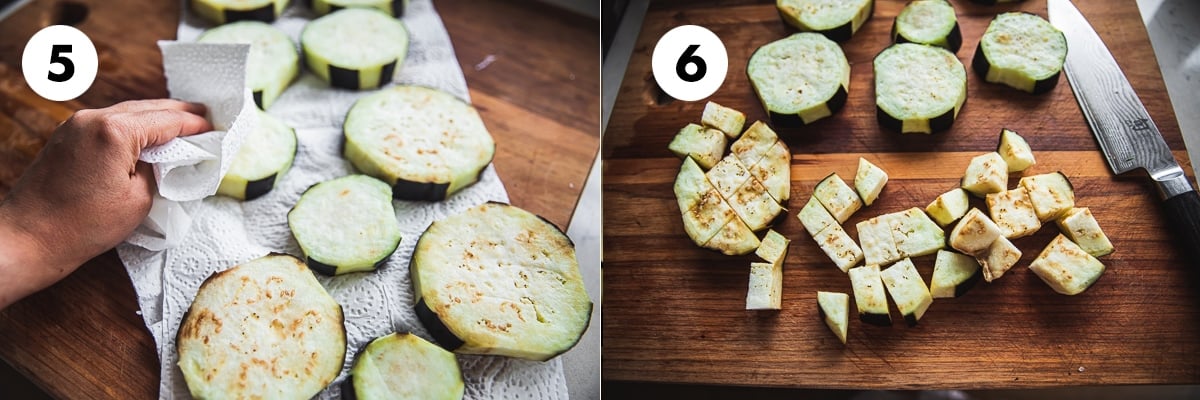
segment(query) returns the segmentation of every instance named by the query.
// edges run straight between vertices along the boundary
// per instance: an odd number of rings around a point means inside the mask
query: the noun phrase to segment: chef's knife
[[[1064,33],[1067,41],[1068,53],[1064,68],[1071,87],[1110,168],[1117,174],[1143,168],[1155,182],[1163,202],[1168,220],[1193,263],[1200,259],[1200,198],[1166,144],[1161,134],[1113,57],[1099,36],[1070,0],[1048,0],[1048,11],[1050,22]]]

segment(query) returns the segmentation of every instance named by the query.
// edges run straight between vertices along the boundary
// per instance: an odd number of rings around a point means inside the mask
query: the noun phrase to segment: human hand
[[[106,251],[126,239],[148,214],[155,191],[154,175],[151,165],[138,161],[141,149],[163,144],[175,137],[204,132],[214,129],[204,117],[205,109],[203,105],[170,100],[144,100],[123,102],[104,109],[80,110],[57,128],[33,163],[24,173],[0,206],[0,309],[63,278],[89,259]]]

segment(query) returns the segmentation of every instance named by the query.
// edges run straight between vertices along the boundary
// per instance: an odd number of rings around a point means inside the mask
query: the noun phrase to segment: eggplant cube
[[[1073,295],[1081,293],[1090,287],[1105,272],[1105,266],[1098,260],[1066,237],[1060,234],[1048,245],[1030,265],[1030,269],[1056,292],[1067,295]]]
[[[781,213],[783,209],[766,191],[758,179],[750,178],[727,200],[735,212],[752,231],[759,231],[763,229]]]
[[[722,132],[731,139],[736,139],[742,134],[742,130],[745,120],[745,115],[741,112],[731,108],[710,101],[706,105],[702,114],[702,123],[706,126],[714,128]]]
[[[890,326],[892,323],[883,282],[881,278],[879,265],[867,265],[848,269],[848,274],[851,282],[857,308],[859,312],[860,320],[865,323],[881,326]]]
[[[930,286],[930,290],[932,298],[950,298],[962,296],[982,278],[981,268],[978,262],[972,257],[950,251],[941,250],[937,254]]]
[[[696,124],[689,124],[680,130],[669,144],[668,149],[678,157],[695,159],[698,164],[705,169],[710,169],[720,161],[723,156],[727,142],[723,133],[715,129],[708,129]]]
[[[961,187],[974,195],[982,197],[987,194],[1005,191],[1008,180],[1008,166],[1000,155],[996,151],[974,157],[970,162],[961,183]]]
[[[751,262],[748,293],[746,299],[746,310],[779,310],[781,306],[782,278],[782,268],[780,264]]]
[[[914,265],[909,258],[905,258],[879,273],[883,282],[909,327],[916,325],[933,301],[929,291]]]
[[[846,344],[847,340],[848,322],[848,309],[849,297],[846,293],[834,292],[827,292],[819,291],[817,295],[819,310],[819,315],[825,322],[828,327],[838,338],[842,344]]]
[[[893,240],[899,257],[904,258],[922,256],[932,254],[945,247],[945,235],[943,229],[936,224],[920,209],[915,207],[898,213],[893,213],[890,221]]]
[[[741,137],[732,143],[731,148],[731,153],[735,156],[745,165],[753,165],[766,156],[774,144],[779,141],[778,136],[770,127],[760,121],[756,121],[743,133]]]
[[[965,215],[969,208],[969,201],[966,191],[960,188],[956,188],[939,196],[926,207],[925,211],[932,217],[935,222],[944,227],[952,223]]]
[[[1020,136],[1017,132],[1005,128],[1002,129],[997,151],[1006,163],[1008,168],[1008,172],[1021,172],[1036,164],[1036,161],[1029,145],[1024,138]]]
[[[699,203],[702,195],[712,189],[712,185],[708,182],[703,170],[692,158],[685,158],[673,186],[674,191],[680,211],[685,213]]]
[[[1060,172],[1049,173],[1021,178],[1020,183],[1028,192],[1038,218],[1044,222],[1055,219],[1074,206],[1074,191],[1072,185],[1064,174]]]
[[[733,197],[736,191],[749,180],[750,174],[743,165],[736,157],[726,156],[707,172],[706,176],[711,184],[715,187],[720,194],[727,199]]]
[[[866,205],[870,206],[879,196],[888,179],[887,173],[875,165],[865,159],[860,157],[858,167],[854,181],[855,188],[858,194]]]
[[[814,237],[819,246],[843,273],[863,260],[863,252],[860,248],[841,226],[835,224],[827,227]]]
[[[703,247],[708,242],[733,219],[737,219],[736,214],[715,189],[710,189],[702,194],[695,206],[681,213],[685,231],[694,243]]]
[[[987,194],[986,200],[993,221],[999,228],[1004,237],[1011,239],[1027,236],[1037,232],[1041,227],[1041,222],[1037,216],[1027,190],[1023,187],[1016,188],[998,193]]]
[[[777,141],[768,149],[766,153],[759,161],[748,168],[753,178],[757,179],[761,182],[773,199],[781,205],[786,205],[786,201],[790,198],[791,184],[790,172],[791,154],[784,141]]]
[[[984,254],[977,256],[977,260],[981,265],[982,270],[985,281],[990,282],[1000,278],[1007,271],[1018,262],[1022,254],[1022,252],[1006,238],[1001,236],[995,240]]]
[[[859,240],[862,245],[866,265],[880,265],[889,264],[901,258],[891,231],[892,227],[891,220],[893,214],[885,214],[860,222],[856,226],[858,233]]]
[[[835,173],[826,177],[815,187],[813,195],[839,223],[845,222],[851,215],[862,207],[862,201],[852,188],[851,188]]]
[[[1073,208],[1058,218],[1056,222],[1063,234],[1072,240],[1093,257],[1100,257],[1112,253],[1114,249],[1113,245],[1101,229],[1094,217],[1087,207]]]
[[[838,223],[820,203],[815,197],[812,197],[801,210],[797,215],[798,218],[808,233],[815,238],[819,232],[831,225],[838,225]]]
[[[727,255],[743,255],[748,254],[754,251],[760,246],[760,242],[756,235],[747,226],[741,219],[734,216],[713,236],[701,247],[703,247],[715,250]]]
[[[790,240],[785,237],[774,230],[768,230],[755,254],[759,257],[766,261],[776,265],[782,266],[783,262],[786,257]]]
[[[972,208],[962,218],[951,232],[949,239],[950,246],[962,253],[978,257],[986,252],[997,238],[1002,237],[1002,233],[999,227],[978,209]]]

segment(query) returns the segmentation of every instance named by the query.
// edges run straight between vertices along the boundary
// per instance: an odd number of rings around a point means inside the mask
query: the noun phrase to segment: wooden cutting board
[[[904,135],[880,129],[875,119],[872,58],[889,43],[889,29],[905,1],[878,0],[873,17],[843,48],[853,68],[847,106],[834,116],[803,128],[778,130],[793,152],[791,211],[774,228],[792,240],[784,271],[782,311],[768,313],[743,310],[751,256],[731,257],[698,248],[685,235],[671,185],[681,163],[666,148],[677,129],[700,118],[704,102],[664,102],[650,75],[650,56],[657,39],[672,27],[689,23],[705,26],[722,38],[729,53],[729,72],[723,87],[708,99],[746,112],[748,123],[766,117],[745,76],[745,63],[756,48],[794,32],[782,23],[772,3],[730,1],[697,3],[663,2],[652,4],[625,76],[603,144],[604,245],[603,376],[605,380],[835,388],[993,388],[1200,382],[1200,292],[1194,284],[1196,260],[1185,260],[1173,243],[1152,187],[1142,175],[1114,176],[1107,167],[1064,77],[1053,91],[1039,96],[984,82],[968,70],[968,100],[952,130],[934,135]],[[1033,236],[1014,240],[1024,254],[1017,266],[992,284],[981,283],[962,298],[936,300],[918,326],[906,328],[892,305],[893,327],[868,326],[851,317],[848,344],[843,347],[818,318],[816,291],[851,292],[848,278],[831,263],[794,217],[820,179],[834,171],[850,182],[861,156],[884,168],[892,177],[878,202],[856,213],[844,226],[856,238],[855,223],[880,214],[926,205],[938,195],[956,187],[971,156],[994,150],[1002,126],[1017,130],[1029,141],[1039,162],[1028,173],[1063,171],[1075,184],[1077,205],[1090,207],[1117,250],[1102,260],[1109,270],[1089,291],[1073,297],[1056,294],[1026,267],[1058,232],[1052,223]],[[1192,171],[1158,66],[1134,1],[1076,1],[1109,46],[1187,172]],[[957,55],[967,67],[986,25],[995,14],[1016,9],[1046,16],[1046,2],[1037,0],[991,7],[955,0],[965,43]],[[927,282],[932,271],[932,255],[913,260]],[[986,210],[981,199],[971,203]]]

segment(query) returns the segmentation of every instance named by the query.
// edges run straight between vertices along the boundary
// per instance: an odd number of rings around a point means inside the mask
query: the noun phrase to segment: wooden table
[[[512,203],[544,216],[565,230],[599,145],[599,22],[527,1],[497,1],[438,1],[436,5],[452,39],[474,103],[498,144],[495,165],[508,190]],[[56,126],[76,109],[107,106],[124,100],[167,96],[156,40],[174,38],[180,13],[178,1],[128,1],[78,0],[66,3],[36,0],[0,23],[0,196],[5,195]],[[114,250],[93,259],[63,281],[0,312],[0,358],[52,396],[60,398],[155,398],[158,392],[158,365],[153,340],[143,323],[131,283]],[[42,26],[73,21],[97,46],[101,67],[94,86],[78,100],[58,104],[40,98],[25,86],[18,64],[26,40]],[[490,54],[495,60],[484,69],[475,67]],[[130,16],[136,16],[136,29],[130,29]]]
[[[984,81],[968,70],[968,100],[952,130],[932,135],[904,135],[880,129],[875,118],[872,58],[889,43],[889,30],[904,1],[877,0],[873,18],[843,47],[852,66],[849,98],[844,109],[832,117],[802,128],[778,130],[792,151],[790,213],[773,228],[793,240],[784,269],[782,311],[744,311],[750,256],[728,257],[696,247],[685,234],[671,187],[681,162],[666,150],[676,130],[700,118],[704,102],[664,101],[649,72],[654,42],[670,28],[686,24],[704,25],[721,37],[729,53],[729,71],[724,85],[709,99],[746,112],[748,123],[766,117],[745,76],[745,63],[756,48],[794,32],[782,23],[772,2],[731,0],[698,2],[662,1],[651,4],[624,79],[603,144],[604,248],[603,376],[608,393],[634,394],[648,383],[676,383],[688,385],[648,386],[660,393],[712,393],[706,389],[677,392],[692,385],[731,385],[822,388],[1018,388],[1113,384],[1200,383],[1200,287],[1195,284],[1197,260],[1187,260],[1172,241],[1152,187],[1143,175],[1113,176],[1104,163],[1065,78],[1049,94],[1031,95]],[[917,327],[862,325],[852,313],[848,345],[842,346],[817,317],[816,291],[851,292],[848,278],[831,263],[795,218],[819,180],[834,171],[850,182],[860,157],[866,157],[892,176],[878,203],[862,210],[843,225],[856,238],[855,223],[880,214],[926,205],[938,195],[957,186],[970,157],[994,150],[1001,127],[1016,129],[1028,139],[1039,162],[1030,173],[1063,171],[1075,184],[1077,205],[1090,207],[1118,250],[1102,259],[1109,270],[1088,292],[1072,297],[1055,294],[1026,267],[1058,232],[1052,223],[1033,236],[1013,241],[1024,252],[1018,265],[995,283],[981,283],[961,299],[937,299]],[[1135,1],[1075,1],[1110,47],[1185,170],[1191,171],[1179,129]],[[968,65],[988,21],[999,11],[1020,10],[1046,15],[1045,0],[988,7],[961,0],[954,0],[965,41],[957,57]],[[928,255],[914,260],[927,281],[934,261]]]

